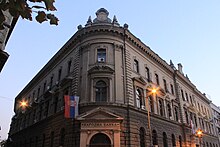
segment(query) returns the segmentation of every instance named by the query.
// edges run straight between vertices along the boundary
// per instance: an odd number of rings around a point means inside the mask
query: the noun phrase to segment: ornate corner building
[[[93,21],[90,16],[85,26],[78,25],[78,30],[69,40],[51,59],[18,95],[15,99],[15,103],[14,108],[15,114],[12,121],[9,133],[10,142],[8,146],[15,147],[105,147],[144,147],[149,146],[162,147],[194,147],[201,146],[212,147],[219,147],[218,133],[215,131],[213,122],[209,120],[212,118],[212,110],[210,106],[211,101],[192,84],[187,76],[182,72],[182,65],[178,63],[178,69],[176,69],[172,61],[168,64],[130,32],[127,24],[120,26],[115,15],[112,20],[108,17],[109,13],[106,9],[102,8],[95,12],[97,16]],[[79,115],[74,119],[68,119],[64,118],[64,95],[75,95],[79,96]],[[21,100],[25,100],[29,102],[29,106],[23,109],[18,105]],[[202,138],[198,138],[194,132],[199,128],[203,130],[203,134]],[[149,89],[155,87],[158,89],[156,94],[151,94]]]

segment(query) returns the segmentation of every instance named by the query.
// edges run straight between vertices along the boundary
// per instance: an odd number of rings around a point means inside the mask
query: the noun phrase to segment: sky
[[[40,24],[35,21],[30,22],[26,20],[19,19],[9,40],[5,51],[11,54],[0,75],[0,140],[6,139],[13,114],[14,99],[19,93],[49,60],[66,42],[77,30],[78,25],[85,25],[90,15],[93,19],[96,17],[95,12],[100,8],[104,8],[108,10],[111,20],[115,14],[121,26],[127,23],[131,32],[168,63],[172,60],[176,67],[179,62],[183,65],[183,72],[188,76],[190,80],[202,93],[206,93],[208,97],[215,105],[220,106],[220,99],[218,94],[219,90],[218,88],[220,81],[220,70],[219,66],[220,60],[220,0],[214,0],[163,0],[107,0],[103,1],[99,0],[82,0],[78,1],[68,0],[63,1],[57,0],[55,3],[57,10],[55,14],[59,19],[59,26],[51,26],[46,22]]]

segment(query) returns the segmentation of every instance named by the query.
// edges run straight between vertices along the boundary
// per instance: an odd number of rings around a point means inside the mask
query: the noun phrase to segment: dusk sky
[[[58,0],[54,3],[57,9],[56,15],[60,20],[58,26],[51,26],[46,22],[40,24],[35,21],[31,22],[25,20],[19,19],[10,38],[5,51],[11,54],[0,75],[0,124],[1,128],[0,132],[1,140],[7,138],[7,134],[9,130],[11,119],[14,114],[13,110],[14,104],[14,99],[19,93],[38,72],[49,60],[66,42],[77,30],[78,25],[85,25],[90,15],[93,20],[96,16],[95,13],[98,9],[103,8],[107,9],[111,20],[115,14],[121,26],[127,23],[131,32],[168,63],[172,60],[176,67],[179,62],[183,65],[183,72],[188,76],[190,80],[202,93],[206,93],[207,96],[215,105],[220,106],[219,89],[220,77],[219,79],[220,71],[219,65],[220,61],[220,0],[165,0],[120,0],[107,0],[103,1],[99,0],[82,0],[78,1],[68,0],[64,1]]]

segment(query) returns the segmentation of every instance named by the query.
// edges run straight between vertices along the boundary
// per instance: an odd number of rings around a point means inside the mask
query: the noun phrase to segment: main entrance
[[[102,133],[98,133],[93,136],[92,137],[90,141],[89,147],[111,147],[111,142],[110,138],[106,135]]]

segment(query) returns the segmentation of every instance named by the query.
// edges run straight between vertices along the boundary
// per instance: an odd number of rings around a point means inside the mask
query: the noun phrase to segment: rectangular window
[[[145,67],[146,73],[146,77],[149,82],[150,80],[150,72],[148,67]]]
[[[97,49],[97,61],[100,62],[106,62],[106,49],[100,48],[102,49]]]
[[[185,99],[184,94],[182,89],[181,88],[181,93],[183,101],[185,101]]]
[[[171,92],[174,96],[174,88],[172,84],[170,84],[171,90]]]
[[[68,62],[67,74],[69,74],[70,73],[72,61],[71,60],[69,61]]]
[[[58,81],[60,81],[61,80],[62,68],[60,68],[58,72]]]
[[[135,72],[139,73],[139,64],[137,60],[135,58],[134,60],[134,64],[133,62],[134,66],[135,67],[133,67]]]
[[[168,92],[166,80],[164,79],[163,78],[164,88],[166,92]]]
[[[159,78],[158,74],[155,74],[155,76],[156,84],[159,85]]]

